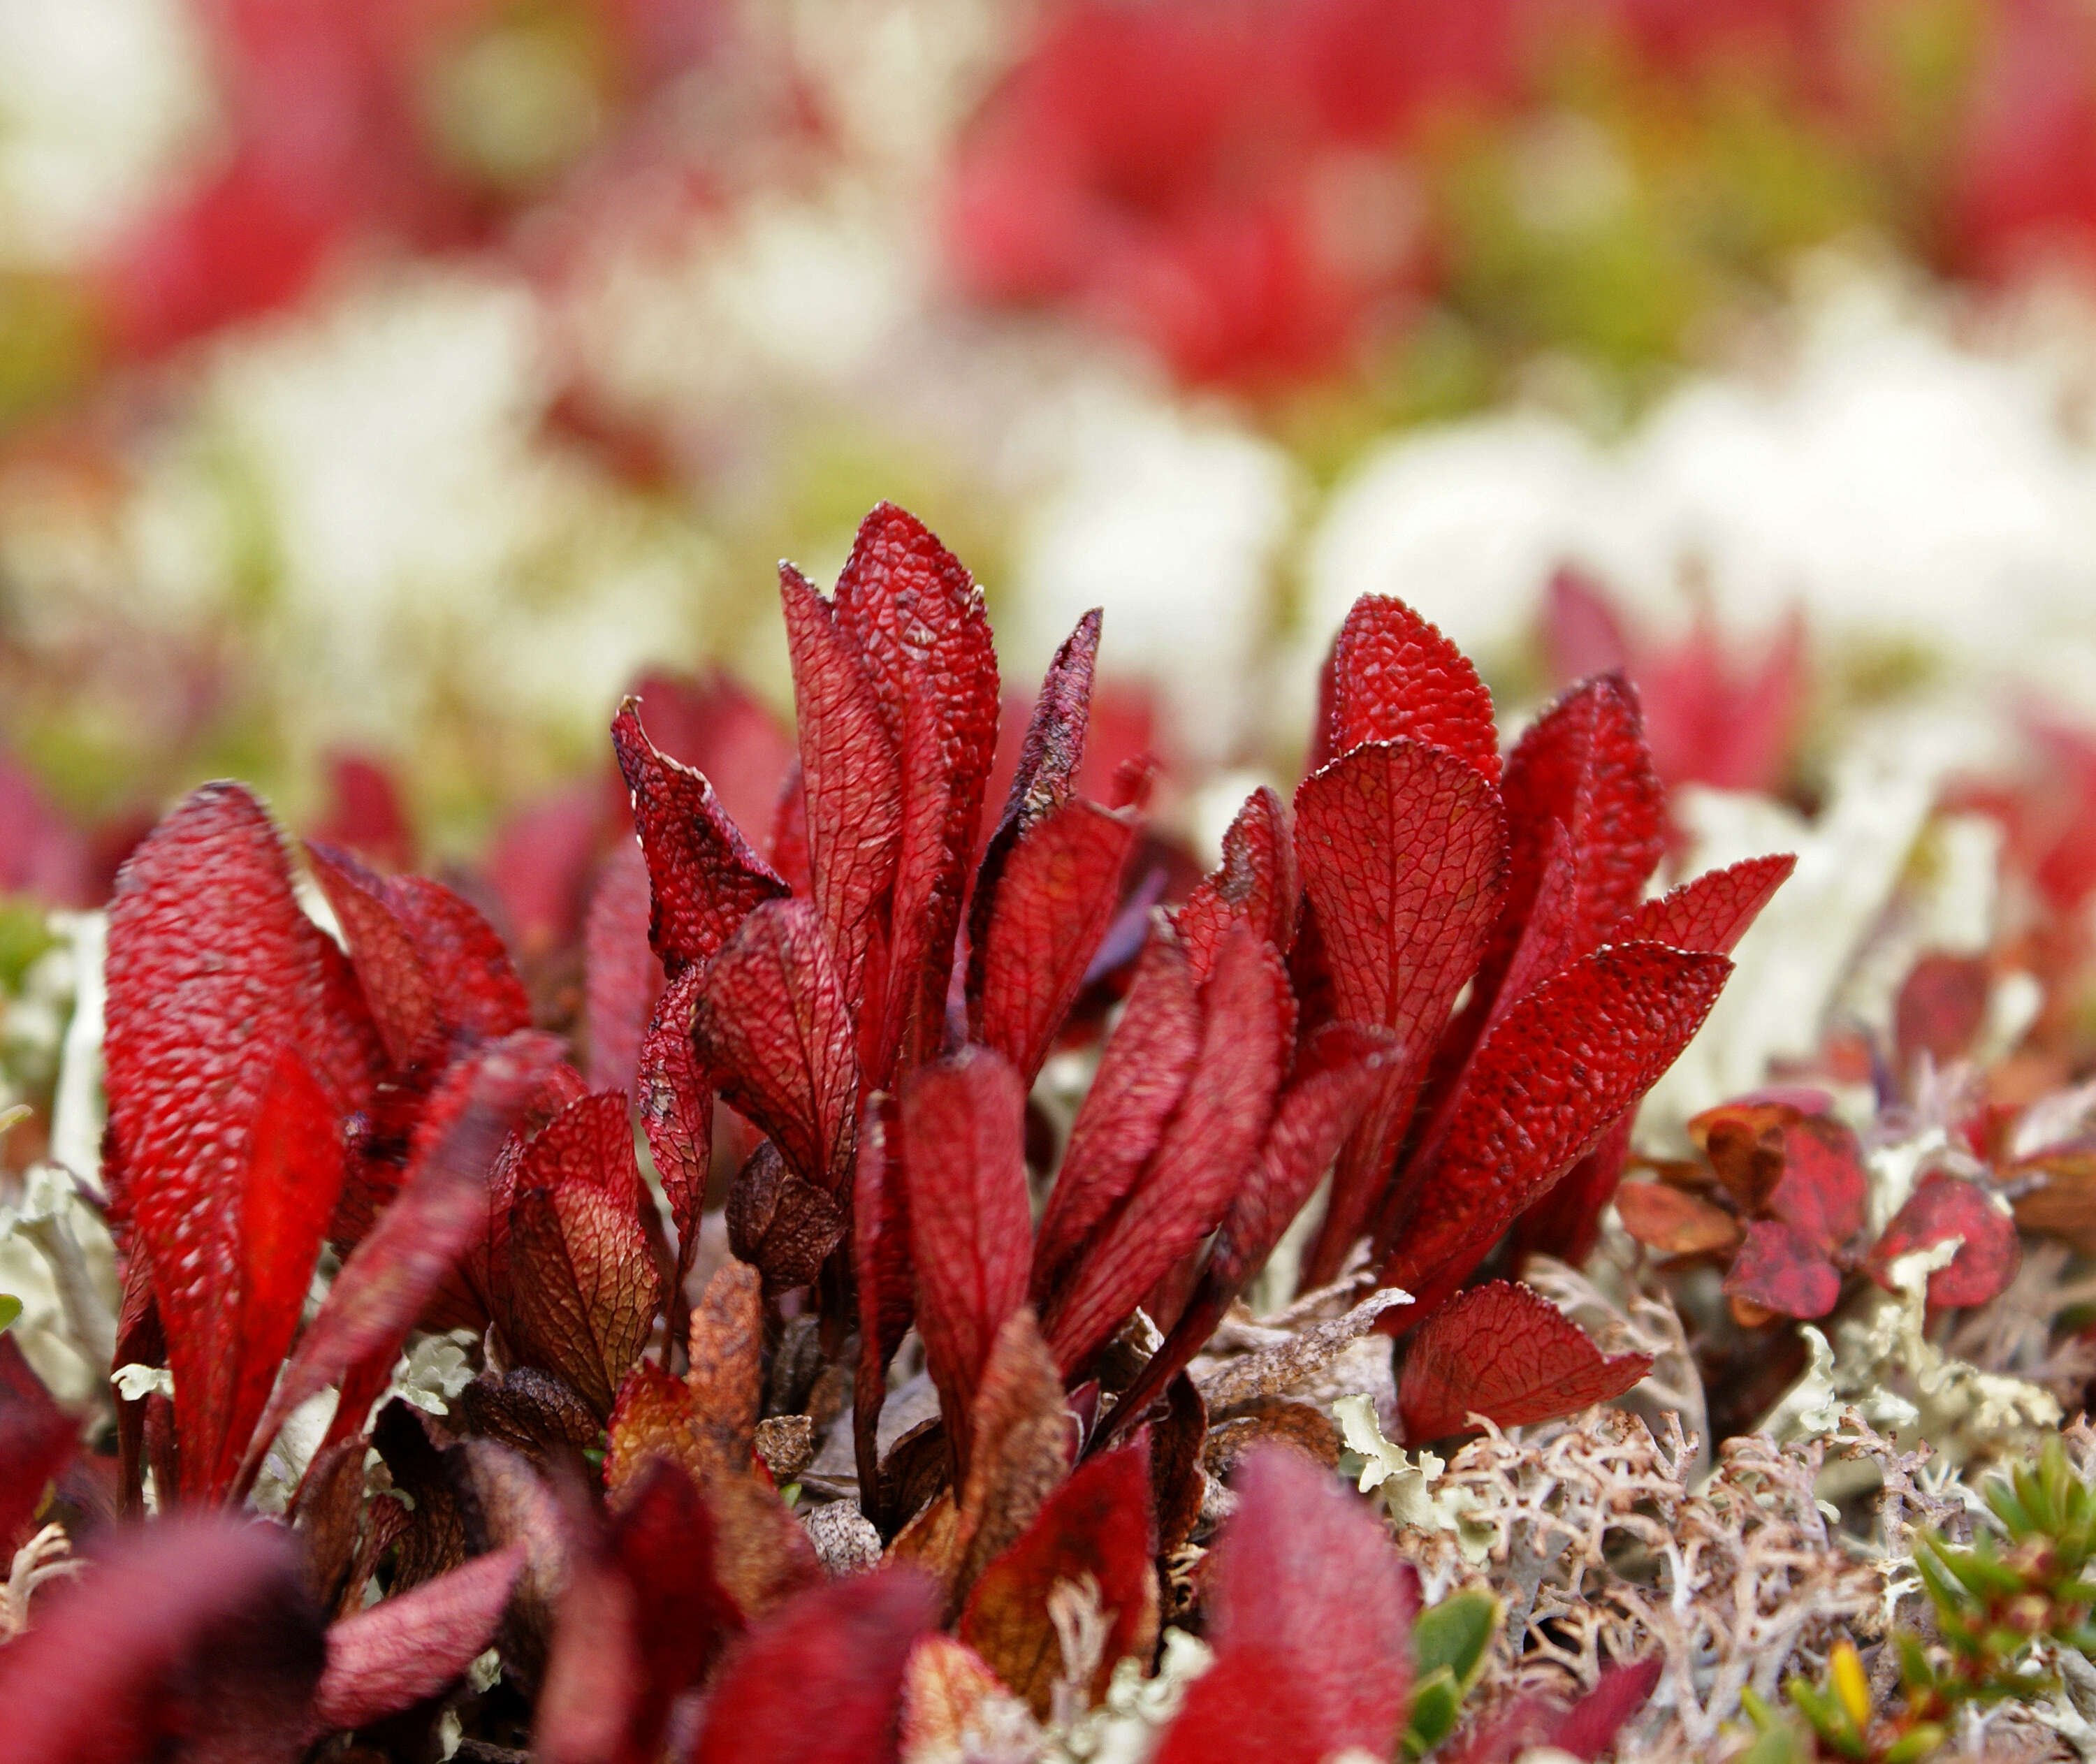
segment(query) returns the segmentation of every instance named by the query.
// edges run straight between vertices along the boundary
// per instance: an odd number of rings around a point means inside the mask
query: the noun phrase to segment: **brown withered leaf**
[[[2059,1238],[2085,1254],[2096,1254],[2096,1152],[2061,1152],[2042,1155],[2017,1165],[2013,1173],[2019,1177],[2037,1176],[2042,1180],[2013,1201],[2016,1225],[2026,1230]]]
[[[701,1439],[694,1417],[691,1390],[684,1382],[645,1360],[632,1369],[622,1384],[607,1428],[607,1442],[603,1468],[606,1489],[615,1501],[656,1456],[667,1457],[682,1465],[701,1484],[721,1466],[710,1442]]]
[[[1218,1482],[1227,1480],[1246,1454],[1263,1445],[1284,1445],[1331,1469],[1338,1465],[1342,1441],[1330,1417],[1312,1405],[1272,1398],[1257,1399],[1234,1417],[1212,1425],[1203,1449],[1203,1466],[1209,1477]]]
[[[542,1465],[554,1447],[564,1446],[585,1449],[596,1445],[601,1426],[587,1403],[572,1386],[554,1374],[531,1367],[517,1367],[498,1377],[485,1372],[459,1394],[459,1408],[469,1432],[495,1439]]]
[[[532,1685],[544,1666],[561,1598],[567,1586],[572,1544],[568,1521],[550,1490],[523,1456],[491,1441],[469,1439],[463,1447],[468,1475],[491,1550],[522,1545],[525,1565],[513,1589],[510,1608],[496,1639],[507,1676]]]
[[[464,1512],[447,1464],[430,1440],[418,1413],[395,1398],[384,1406],[372,1430],[371,1440],[386,1465],[395,1487],[413,1503],[409,1523],[401,1536],[393,1579],[394,1590],[405,1590],[459,1565],[466,1558],[467,1537]]]
[[[896,1439],[880,1463],[881,1511],[902,1517],[915,1516],[949,1482],[951,1460],[943,1419],[936,1416],[907,1430]]]
[[[1201,1397],[1211,1413],[1220,1413],[1260,1399],[1277,1396],[1317,1377],[1352,1343],[1369,1332],[1383,1312],[1404,1302],[1401,1295],[1386,1290],[1373,1293],[1341,1316],[1312,1325],[1281,1343],[1256,1352],[1232,1359],[1199,1382]]]
[[[756,1454],[762,1458],[775,1484],[781,1486],[795,1479],[813,1460],[815,1448],[814,1422],[807,1415],[771,1417],[756,1424],[754,1443]]]
[[[747,1470],[718,1477],[701,1489],[717,1529],[715,1574],[740,1611],[753,1622],[762,1618],[797,1592],[823,1583],[823,1570],[805,1530],[783,1504],[775,1491],[759,1475]]]
[[[1044,1721],[1051,1718],[1058,1683],[1081,1682],[1088,1705],[1103,1698],[1116,1661],[1130,1654],[1146,1659],[1156,1640],[1159,1592],[1152,1563],[1156,1544],[1146,1442],[1139,1439],[1089,1461],[1047,1498],[1036,1519],[1014,1545],[988,1565],[967,1600],[957,1632]],[[1096,1658],[1066,1659],[1050,1605],[1057,1586],[1087,1583],[1096,1591],[1105,1629]]]
[[[1023,1704],[1011,1695],[988,1664],[966,1644],[936,1632],[917,1640],[906,1666],[902,1683],[897,1764],[1024,1764],[1039,1754],[1041,1733]]]
[[[1784,1103],[1745,1102],[1724,1105],[1703,1112],[1688,1123],[1689,1134],[1705,1155],[1727,1194],[1744,1212],[1756,1213],[1764,1207],[1784,1175],[1784,1129],[1801,1117],[1799,1111]]]
[[[731,1250],[736,1257],[762,1271],[766,1291],[777,1293],[810,1282],[845,1233],[848,1224],[843,1211],[831,1195],[788,1170],[774,1143],[767,1139],[758,1147],[731,1187],[725,1210]]]
[[[963,1545],[959,1508],[951,1489],[945,1488],[911,1517],[889,1544],[883,1557],[884,1565],[906,1565],[918,1568],[944,1587],[950,1583],[957,1573]]]
[[[366,1442],[360,1438],[327,1446],[317,1453],[299,1487],[290,1514],[299,1548],[301,1570],[308,1589],[322,1609],[335,1609],[352,1567],[356,1552],[363,1504]]]
[[[730,1260],[713,1275],[692,1314],[688,1340],[690,1368],[687,1379],[695,1424],[724,1468],[743,1472],[749,1469],[763,1394],[762,1293],[758,1272],[746,1263]]]
[[[1029,1308],[1021,1308],[1000,1327],[976,1395],[973,1416],[974,1445],[959,1498],[960,1548],[951,1593],[955,1603],[964,1597],[986,1564],[1011,1546],[1033,1520],[1048,1494],[1068,1475],[1076,1440],[1057,1369]]]
[[[1664,1182],[1626,1183],[1617,1190],[1614,1203],[1624,1227],[1632,1238],[1663,1255],[1679,1256],[1729,1252],[1740,1242],[1743,1228],[1733,1215],[1700,1197]]]
[[[1182,1371],[1168,1384],[1163,1414],[1151,1427],[1151,1474],[1160,1555],[1168,1555],[1183,1545],[1199,1518],[1205,1493],[1205,1477],[1201,1467],[1202,1448],[1207,1432],[1207,1411],[1193,1381]]]

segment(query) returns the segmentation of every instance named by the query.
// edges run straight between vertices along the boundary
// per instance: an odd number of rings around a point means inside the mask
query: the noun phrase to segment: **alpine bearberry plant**
[[[1490,698],[1468,661],[1399,601],[1363,598],[1333,648],[1303,784],[1247,798],[1214,871],[1167,906],[1144,853],[1147,766],[1122,766],[1103,802],[1079,791],[1101,619],[1089,614],[1053,660],[998,800],[999,677],[980,592],[921,523],[887,505],[870,515],[831,597],[783,567],[798,757],[769,825],[737,825],[708,778],[654,744],[645,701],[627,701],[611,727],[638,842],[591,914],[587,1047],[550,1033],[489,919],[460,891],[314,843],[294,862],[264,807],[238,784],[207,785],[168,814],[124,866],[108,915],[104,1195],[123,1270],[114,1459],[76,1462],[76,1429],[0,1340],[0,1534],[24,1540],[56,1488],[85,1552],[76,1583],[15,1599],[24,1633],[0,1650],[0,1699],[14,1759],[520,1757],[571,1762],[1095,1756],[1119,1727],[1166,1762],[1418,1756],[1448,1740],[1498,1626],[1497,1600],[1469,1592],[1432,1606],[1379,1518],[1338,1485],[1330,1417],[1286,1393],[1364,1338],[1398,1357],[1388,1423],[1413,1441],[1564,1417],[1636,1384],[1653,1356],[1605,1349],[1519,1273],[1528,1257],[1584,1258],[1626,1164],[1631,1114],[1718,997],[1731,947],[1790,871],[1788,858],[1752,860],[1647,897],[1666,836],[1662,794],[1627,684],[1606,675],[1573,688],[1502,755]],[[1583,1701],[1502,1704],[1465,1758],[1544,1742],[1592,1758],[1651,1692],[1657,1666],[1623,1660]],[[1301,1212],[1300,1282],[1317,1325],[1223,1378],[1190,1375]],[[434,1398],[400,1363],[437,1345],[463,1369]],[[1049,1061],[1090,1074],[1073,1109],[1053,1107]],[[247,1512],[263,1480],[282,1487],[281,1519]]]

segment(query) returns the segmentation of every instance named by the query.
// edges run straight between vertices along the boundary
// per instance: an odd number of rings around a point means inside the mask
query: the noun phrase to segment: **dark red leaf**
[[[636,682],[631,695],[647,708],[650,731],[665,754],[704,775],[714,786],[721,806],[739,827],[768,827],[793,756],[793,744],[771,712],[731,675],[718,668],[705,668],[692,677],[649,672]]]
[[[893,892],[903,806],[897,750],[854,636],[840,628],[835,611],[791,565],[780,565],[780,587],[794,681],[813,900],[821,916],[847,1006],[862,1025],[859,1051],[862,1060],[874,1057],[886,961],[886,917]]]
[[[896,1072],[936,1056],[945,1045],[946,995],[951,983],[958,909],[972,846],[963,850],[950,843],[958,833],[952,813],[955,796],[967,783],[951,771],[941,707],[922,670],[912,669],[902,703],[899,753],[902,810],[889,929],[889,967],[876,1049],[867,1081],[890,1084]],[[973,783],[979,802],[982,783]]]
[[[1408,1348],[1398,1396],[1408,1440],[1423,1441],[1468,1430],[1472,1410],[1503,1427],[1559,1418],[1624,1394],[1651,1370],[1652,1356],[1634,1352],[1605,1357],[1583,1330],[1532,1288],[1515,1282],[1494,1282],[1460,1294],[1420,1327]]]
[[[693,1033],[697,1054],[731,1104],[771,1136],[788,1164],[804,1180],[836,1194],[850,1181],[859,1076],[851,1016],[815,909],[806,902],[780,900],[757,907],[713,961],[696,1000]]]
[[[1629,1664],[1610,1662],[1601,1668],[1595,1688],[1578,1701],[1555,1726],[1544,1743],[1587,1764],[1613,1749],[1622,1727],[1646,1705],[1662,1674],[1663,1658],[1656,1654]]]
[[[430,1099],[417,1130],[406,1179],[399,1194],[345,1263],[322,1306],[290,1356],[247,1451],[242,1482],[251,1480],[278,1426],[299,1403],[343,1378],[352,1366],[378,1356],[389,1362],[457,1258],[487,1224],[486,1186],[489,1169],[512,1126],[559,1064],[559,1048],[551,1038],[527,1032],[487,1045],[452,1066]]]
[[[1962,955],[1937,951],[1919,959],[1900,988],[1894,1013],[1895,1050],[1898,1072],[1904,1081],[1912,1073],[1918,1056],[1926,1050],[1939,1068],[1964,1055],[1983,1025],[1992,986],[1991,965],[1986,955]]]
[[[164,819],[124,866],[111,909],[105,1058],[113,1157],[110,1168],[112,1209],[120,1229],[129,1222],[149,1260],[179,1397],[176,1421],[186,1496],[211,1499],[224,1491],[216,1467],[247,1443],[229,1439],[236,1420],[242,1253],[241,1201],[254,1156],[257,1112],[283,1050],[310,1057],[325,1085],[342,1074],[327,1063],[338,1028],[325,1022],[328,941],[298,906],[277,832],[255,799],[235,785],[203,788]],[[333,1094],[338,1108],[359,1099]]]
[[[1509,1007],[1478,1054],[1452,1109],[1437,1163],[1414,1191],[1417,1199],[1381,1277],[1413,1294],[1416,1304],[1402,1313],[1408,1321],[1424,1316],[1457,1288],[1514,1218],[1542,1196],[1666,1070],[1702,1023],[1732,966],[1725,957],[1676,951],[1652,944],[1623,944],[1596,950]]]
[[[1950,1264],[1929,1275],[1927,1302],[1934,1306],[1972,1306],[1986,1303],[2007,1289],[2020,1267],[2020,1242],[2012,1216],[1972,1182],[1937,1171],[1923,1177],[1873,1248],[1867,1266],[1875,1278],[1889,1287],[1889,1264],[1900,1256],[1958,1238],[1964,1241]]]
[[[1207,1564],[1207,1636],[1216,1655],[1212,1668],[1194,1682],[1155,1754],[1155,1764],[1317,1764],[1352,1748],[1378,1758],[1393,1755],[1411,1702],[1413,1665],[1411,1631],[1419,1607],[1416,1577],[1400,1560],[1381,1522],[1318,1465],[1286,1448],[1268,1447],[1249,1455],[1234,1480],[1240,1502]]]
[[[1783,1172],[1764,1204],[1767,1214],[1796,1227],[1826,1255],[1845,1251],[1865,1226],[1869,1181],[1858,1142],[1852,1130],[1829,1116],[1791,1119],[1782,1127]]]
[[[1801,1319],[1816,1319],[1831,1312],[1840,1297],[1841,1275],[1827,1259],[1826,1251],[1811,1236],[1781,1220],[1754,1220],[1746,1226],[1744,1240],[1723,1282],[1723,1291],[1768,1311]]]
[[[119,1536],[93,1570],[40,1596],[36,1625],[0,1652],[0,1709],[4,1709],[8,1764],[125,1764],[162,1756],[234,1760],[240,1764],[290,1764],[305,1749],[310,1699],[325,1663],[321,1616],[305,1592],[289,1533],[264,1526],[209,1526],[177,1520]]]
[[[622,840],[600,871],[585,920],[585,1011],[590,1083],[596,1088],[634,1091],[644,1028],[661,983],[661,972],[649,950],[648,935],[650,893],[645,860],[636,842]]]
[[[1149,1444],[1145,1439],[1094,1458],[1050,1495],[1020,1540],[989,1562],[966,1600],[957,1631],[961,1640],[978,1652],[1006,1685],[1031,1704],[1038,1718],[1050,1718],[1053,1688],[1068,1670],[1049,1611],[1049,1596],[1059,1583],[1078,1583],[1086,1576],[1097,1590],[1106,1633],[1089,1688],[1090,1701],[1101,1700],[1117,1662],[1129,1654],[1147,1660],[1158,1627],[1158,1583],[1152,1562],[1156,1544],[1148,1465]]]
[[[624,1093],[609,1092],[588,1095],[564,1107],[525,1148],[517,1164],[510,1234],[510,1302],[505,1330],[520,1357],[562,1377],[602,1416],[608,1415],[618,1386],[644,1345],[660,1297],[657,1273],[639,1218],[640,1179]]]
[[[1264,1142],[1294,1040],[1295,1011],[1284,967],[1271,945],[1245,932],[1232,931],[1219,950],[1214,974],[1202,992],[1203,1034],[1199,1053],[1181,1102],[1142,1176],[1102,1225],[1065,1283],[1051,1296],[1043,1330],[1065,1375],[1076,1373],[1110,1339],[1152,1285],[1213,1231],[1245,1181]]]
[[[915,1274],[910,1258],[908,1183],[898,1160],[901,1130],[892,1098],[878,1098],[867,1107],[862,1125],[854,1195],[851,1244],[860,1322],[860,1354],[854,1381],[855,1443],[863,1511],[879,1525],[888,1517],[880,1511],[876,1427],[886,1393],[885,1371],[915,1316]]]
[[[1489,784],[1498,784],[1501,765],[1491,697],[1470,662],[1439,630],[1400,600],[1376,594],[1357,599],[1341,629],[1332,657],[1332,752],[1341,755],[1365,743],[1405,739],[1444,749],[1469,763]]]
[[[883,502],[865,518],[837,583],[834,601],[838,623],[856,636],[866,658],[891,736],[902,758],[906,810],[943,798],[945,822],[937,843],[906,826],[896,892],[897,951],[908,937],[923,954],[894,962],[897,988],[906,988],[913,968],[920,989],[903,1017],[907,1028],[897,1046],[911,1066],[934,1055],[944,1041],[945,998],[968,865],[975,860],[985,786],[995,750],[998,720],[998,671],[981,593],[963,565],[912,515]]]
[[[1143,949],[1123,1014],[1107,1041],[1073,1125],[1036,1240],[1030,1290],[1040,1302],[1111,1209],[1126,1195],[1150,1158],[1182,1094],[1200,1048],[1201,1019],[1197,985],[1179,942],[1169,932],[1156,931]]]
[[[382,1601],[330,1627],[326,1640],[326,1665],[315,1695],[314,1716],[325,1730],[352,1729],[408,1708],[462,1676],[470,1662],[490,1645],[524,1560],[522,1548],[514,1546],[484,1557]]]
[[[692,1020],[705,970],[689,967],[664,989],[640,1046],[637,1085],[641,1122],[678,1238],[674,1283],[680,1290],[697,1250],[701,1218],[710,1174],[713,1126],[713,1085],[699,1063],[692,1042]]]
[[[365,1003],[392,1062],[397,1066],[437,1053],[443,1029],[434,983],[416,947],[413,935],[388,898],[386,881],[346,853],[309,842],[308,859],[343,931]]]
[[[23,1356],[11,1334],[0,1333],[0,1557],[11,1557],[41,1505],[47,1487],[74,1450],[79,1426],[58,1405]]]
[[[1516,1267],[1530,1255],[1547,1254],[1575,1267],[1583,1266],[1598,1245],[1603,1216],[1611,1200],[1618,1197],[1620,1180],[1631,1154],[1633,1116],[1625,1115],[1610,1126],[1598,1142],[1539,1201],[1517,1220],[1513,1241]]]
[[[1666,1256],[1729,1252],[1742,1241],[1743,1229],[1736,1217],[1710,1201],[1664,1182],[1625,1183],[1614,1192],[1615,1204],[1626,1230],[1636,1240]]]
[[[1386,1070],[1369,1112],[1340,1155],[1326,1216],[1305,1271],[1313,1282],[1330,1277],[1367,1226],[1386,1183],[1409,1120],[1426,1060],[1457,993],[1472,972],[1497,913],[1506,839],[1500,806],[1489,784],[1471,765],[1443,749],[1404,741],[1362,745],[1306,779],[1296,794],[1296,841],[1307,902],[1315,916],[1338,1017],[1393,1033],[1400,1051]]]
[[[754,1631],[727,1661],[710,1696],[692,1764],[740,1764],[755,1757],[773,1764],[893,1764],[897,1758],[900,1692],[906,1661],[917,1637],[937,1627],[941,1600],[937,1585],[910,1569],[887,1569],[809,1592]]]
[[[635,701],[627,701],[612,725],[614,748],[632,800],[635,823],[647,863],[651,886],[650,944],[671,979],[688,966],[710,961],[754,906],[786,894],[786,885],[751,849],[722,808],[705,777],[669,759],[653,747],[642,727]]]
[[[1785,854],[1749,859],[1698,876],[1656,899],[1643,902],[1607,932],[1612,941],[1650,941],[1679,949],[1729,954],[1770,899],[1796,868],[1795,855]]]
[[[1089,964],[1116,911],[1121,873],[1137,831],[1133,818],[1074,797],[1027,829],[1013,845],[983,925],[981,942],[971,950],[968,994],[971,1039],[1003,1054],[1030,1085],[1080,989]]]
[[[1216,945],[1227,926],[1239,925],[1267,939],[1285,954],[1293,947],[1300,888],[1295,843],[1285,806],[1272,788],[1262,785],[1249,796],[1225,836],[1220,865],[1194,888],[1174,916],[1174,926],[1186,950],[1197,983],[1207,978]]]
[[[1000,1325],[1025,1303],[1032,1230],[1024,1156],[1024,1089],[1009,1063],[990,1050],[972,1047],[912,1075],[901,1089],[899,1159],[906,1188],[910,1255],[915,1277],[917,1323],[959,1467],[965,1469],[970,1443],[967,1417]]]
[[[498,934],[471,904],[445,886],[424,876],[406,875],[391,879],[386,884],[388,897],[410,932],[434,987],[440,1014],[448,1027],[461,1028],[474,1036],[492,1039],[531,1026],[531,1003]]]

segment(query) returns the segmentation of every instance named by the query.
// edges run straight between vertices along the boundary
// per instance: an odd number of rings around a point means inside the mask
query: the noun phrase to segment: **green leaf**
[[[1413,1637],[1417,1674],[1424,1679],[1439,1669],[1447,1667],[1463,1696],[1474,1685],[1501,1618],[1501,1600],[1488,1592],[1476,1590],[1456,1593],[1421,1614],[1414,1625]]]
[[[1881,1755],[1881,1764],[1917,1764],[1942,1744],[1946,1736],[1944,1728],[1933,1723],[1924,1723],[1915,1727],[1888,1748]]]
[[[3,1333],[18,1320],[23,1311],[22,1300],[11,1295],[0,1294],[0,1333]]]
[[[1404,1756],[1408,1759],[1418,1760],[1448,1736],[1456,1723],[1464,1696],[1450,1669],[1443,1665],[1415,1683],[1411,1713],[1404,1740]]]

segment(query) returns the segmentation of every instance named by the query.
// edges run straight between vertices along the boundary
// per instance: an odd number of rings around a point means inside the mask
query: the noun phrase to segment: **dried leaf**
[[[1310,1325],[1272,1347],[1230,1359],[1198,1384],[1201,1396],[1210,1413],[1220,1413],[1255,1399],[1285,1395],[1318,1376],[1350,1345],[1370,1331],[1382,1312],[1403,1302],[1400,1296],[1385,1290],[1373,1292],[1340,1316]]]
[[[749,1468],[763,1396],[763,1308],[759,1277],[753,1268],[731,1259],[713,1274],[690,1318],[688,1385],[696,1422],[723,1466],[741,1470]]]
[[[986,1048],[967,1048],[950,1059],[918,1070],[904,1085],[900,1097],[900,1163],[906,1189],[910,1252],[916,1282],[916,1316],[929,1373],[939,1392],[958,1473],[966,1474],[972,1441],[967,1417],[1001,1327],[1025,1302],[1032,1235],[1024,1155],[1024,1092],[1019,1076],[1004,1059]]]
[[[489,1646],[523,1564],[523,1552],[512,1546],[373,1605],[334,1625],[326,1634],[326,1666],[315,1694],[314,1713],[321,1727],[330,1730],[355,1729],[433,1696],[463,1674],[469,1662]]]
[[[1974,1183],[1938,1171],[1924,1177],[1872,1250],[1868,1266],[1874,1277],[1889,1287],[1889,1265],[1898,1257],[1958,1238],[1963,1244],[1948,1265],[1930,1273],[1927,1302],[1934,1306],[1965,1307],[1985,1304],[2006,1290],[2021,1266],[2020,1242],[2012,1216]]]
[[[1652,1356],[1635,1352],[1605,1357],[1583,1330],[1533,1289],[1518,1283],[1496,1281],[1462,1293],[1421,1325],[1407,1351],[1398,1397],[1408,1440],[1425,1440],[1468,1430],[1473,1410],[1501,1427],[1555,1419],[1621,1395],[1651,1371]]]
[[[834,1194],[850,1180],[859,1078],[852,1019],[814,909],[804,902],[767,902],[754,909],[713,961],[696,1000],[693,1038],[699,1058],[714,1075],[723,1096],[774,1138],[787,1162],[804,1180]]]
[[[1413,1672],[1410,1630],[1419,1605],[1415,1577],[1399,1560],[1382,1523],[1325,1469],[1288,1451],[1269,1450],[1251,1454],[1235,1478],[1239,1503],[1208,1563],[1207,1635],[1216,1656],[1212,1667],[1190,1686],[1155,1757],[1157,1764],[1319,1764],[1351,1748],[1380,1758],[1393,1754],[1409,1705]]]
[[[950,1637],[935,1633],[919,1637],[910,1653],[904,1676],[899,1731],[899,1764],[1020,1764],[1038,1754],[1041,1736],[1030,1714],[974,1650]]]
[[[1089,1576],[1107,1625],[1099,1657],[1087,1663],[1089,1702],[1103,1699],[1116,1662],[1129,1655],[1146,1660],[1157,1639],[1159,1593],[1152,1560],[1155,1548],[1146,1442],[1138,1441],[1092,1459],[1051,1494],[1019,1541],[987,1565],[963,1609],[958,1633],[1043,1722],[1051,1718],[1055,1684],[1081,1664],[1063,1658],[1049,1598],[1059,1583],[1080,1584]]]
[[[1295,842],[1286,810],[1275,791],[1264,785],[1251,792],[1225,835],[1220,864],[1194,889],[1172,919],[1197,983],[1207,980],[1218,943],[1226,928],[1237,925],[1266,939],[1285,954],[1293,947],[1300,888]]]
[[[1615,1191],[1615,1204],[1625,1229],[1634,1238],[1666,1256],[1729,1253],[1741,1242],[1742,1227],[1736,1217],[1709,1201],[1667,1184],[1640,1182],[1624,1185]]]
[[[1510,1007],[1479,1051],[1454,1107],[1439,1158],[1383,1270],[1381,1282],[1413,1293],[1423,1317],[1456,1290],[1515,1216],[1540,1197],[1670,1067],[1706,1015],[1731,967],[1725,957],[1679,952],[1648,943],[1606,946],[1584,958]]]
[[[958,1500],[958,1521],[952,1551],[951,1615],[986,1565],[1012,1544],[1031,1523],[1050,1493],[1068,1474],[1076,1444],[1072,1421],[1064,1403],[1062,1384],[1030,1311],[1023,1308],[1007,1319],[998,1335],[976,1395],[970,1418],[975,1444]]]
[[[776,1293],[810,1282],[847,1230],[847,1216],[830,1194],[787,1169],[772,1141],[761,1143],[730,1188],[725,1210],[731,1253],[761,1270],[766,1290]]]
[[[786,884],[753,851],[722,807],[706,778],[657,751],[642,728],[636,700],[624,702],[612,727],[615,752],[631,799],[635,827],[646,860],[651,885],[650,944],[670,980],[688,966],[709,963],[757,905],[786,894]]]

